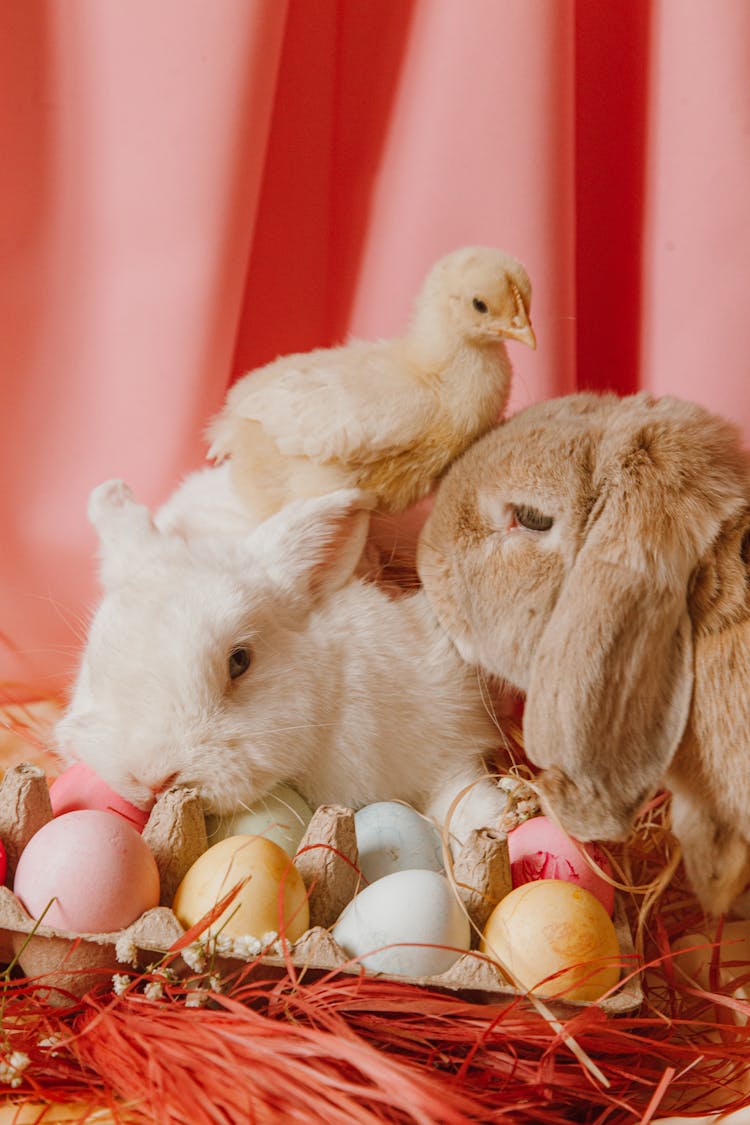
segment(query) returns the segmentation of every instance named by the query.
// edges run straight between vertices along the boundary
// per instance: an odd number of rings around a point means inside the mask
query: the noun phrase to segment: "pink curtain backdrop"
[[[750,5],[744,0],[216,0],[21,0],[0,5],[0,376],[2,384],[0,603],[0,682],[58,691],[70,675],[84,621],[97,596],[92,536],[84,515],[89,488],[112,475],[128,479],[140,498],[156,504],[205,456],[202,428],[236,374],[285,352],[401,331],[422,276],[437,257],[459,245],[476,242],[504,247],[525,261],[533,280],[537,352],[515,347],[512,408],[581,387],[680,393],[732,416],[750,437],[748,273],[750,250]]]

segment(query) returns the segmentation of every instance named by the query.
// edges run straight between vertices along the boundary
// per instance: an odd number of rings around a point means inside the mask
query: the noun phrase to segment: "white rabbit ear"
[[[251,537],[254,556],[264,567],[274,587],[294,604],[303,608],[342,586],[354,575],[368,536],[370,511],[375,507],[376,499],[373,494],[354,489],[345,489],[317,498],[294,501],[259,526]]]
[[[148,508],[136,502],[131,489],[123,481],[115,479],[102,483],[91,491],[88,506],[88,516],[99,537],[101,562],[100,575],[103,586],[109,587],[126,579],[137,568],[137,560],[142,557],[144,551],[159,543],[159,533],[155,526]]]

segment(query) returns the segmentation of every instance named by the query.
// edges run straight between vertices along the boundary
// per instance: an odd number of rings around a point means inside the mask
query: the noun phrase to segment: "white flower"
[[[14,1088],[16,1088],[22,1084],[23,1072],[30,1063],[30,1057],[21,1051],[13,1051],[6,1059],[0,1060],[0,1081]]]
[[[123,964],[130,964],[137,968],[138,960],[138,952],[137,947],[133,939],[127,933],[123,933],[117,940],[115,952],[119,962]]]
[[[251,935],[244,935],[235,939],[234,948],[234,955],[240,958],[248,960],[259,955],[262,949],[261,942],[255,937]]]
[[[124,974],[114,974],[112,978],[113,990],[117,996],[123,995],[130,983],[130,977]]]
[[[177,973],[170,966],[159,963],[153,963],[147,967],[148,974],[164,982],[176,982],[178,979]]]
[[[164,994],[163,984],[157,980],[149,982],[144,989],[144,994],[148,1000],[154,1001],[162,998]]]
[[[38,1046],[42,1048],[46,1048],[50,1050],[50,1055],[55,1058],[59,1053],[57,1049],[63,1044],[63,1040],[62,1036],[53,1034],[38,1041]]]
[[[201,972],[205,969],[206,961],[206,950],[200,943],[194,942],[186,947],[181,951],[182,957],[188,967],[197,973]]]
[[[208,997],[208,992],[204,989],[192,989],[188,991],[185,1002],[186,1006],[190,1008],[203,1007],[207,1003]]]

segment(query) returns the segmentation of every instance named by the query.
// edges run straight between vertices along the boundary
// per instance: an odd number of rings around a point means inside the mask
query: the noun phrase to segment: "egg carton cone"
[[[166,951],[185,932],[170,908],[162,905],[149,910],[124,930],[113,933],[76,934],[49,926],[31,917],[11,889],[18,859],[29,839],[53,817],[46,774],[40,768],[26,762],[7,770],[0,785],[0,835],[8,856],[7,885],[0,887],[0,961],[4,964],[16,961],[27,977],[42,978],[52,1003],[66,1004],[69,995],[79,996],[93,988],[110,985],[112,974],[137,958],[144,964],[158,959],[158,951]],[[161,901],[171,903],[171,896],[188,867],[206,847],[205,824],[199,798],[189,790],[170,790],[156,805],[143,834],[156,859],[161,881]]]
[[[208,847],[201,802],[196,791],[174,789],[164,794],[156,803],[142,835],[155,856],[161,879],[161,905],[149,910],[123,930],[113,933],[77,934],[51,927],[31,917],[9,887],[0,887],[0,959],[5,964],[15,959],[26,976],[41,979],[52,1003],[63,1003],[93,988],[111,986],[111,975],[137,967],[145,969],[168,956],[171,969],[187,972],[195,958],[169,952],[185,931],[170,907],[175,890],[192,864]],[[270,946],[266,953],[236,952],[243,942],[233,942],[211,961],[216,971],[233,970],[249,960],[263,973],[272,968],[282,972],[290,960],[301,974],[337,971],[361,975],[364,969],[338,946],[330,932],[340,913],[361,887],[353,810],[331,804],[316,809],[294,860],[308,891],[310,927],[296,942]],[[477,940],[495,904],[512,888],[506,836],[489,828],[470,833],[453,863],[453,882],[471,921]],[[0,786],[0,835],[8,851],[11,887],[15,864],[30,837],[52,817],[45,775],[40,768],[25,763],[8,770]],[[378,977],[492,1000],[518,995],[497,965],[472,950],[461,955],[447,971],[435,976],[407,977],[381,973]],[[613,1015],[635,1010],[643,999],[637,975],[625,980],[612,996],[600,1002],[601,1009]],[[621,903],[616,903],[614,922],[624,965],[635,964],[632,938]],[[587,1006],[585,1002],[544,1001],[554,1012],[562,1014]]]

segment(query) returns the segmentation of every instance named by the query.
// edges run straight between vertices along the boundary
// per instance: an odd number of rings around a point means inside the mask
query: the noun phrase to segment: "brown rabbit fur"
[[[665,782],[673,792],[673,828],[682,845],[687,872],[705,910],[724,913],[745,884],[750,866],[750,583],[750,462],[734,426],[694,404],[669,397],[578,394],[529,407],[475,443],[447,472],[421,537],[418,558],[419,573],[439,618],[464,658],[526,693],[524,732],[528,758],[542,769],[539,784],[545,809],[580,840],[623,838],[644,802]]]

